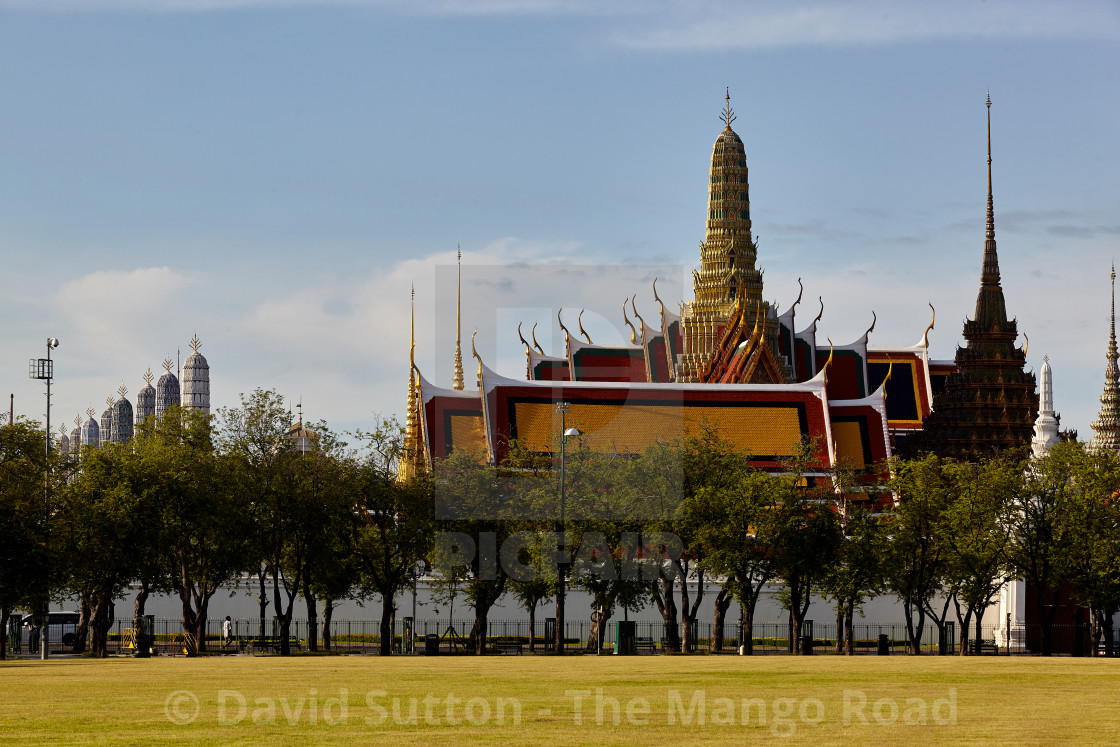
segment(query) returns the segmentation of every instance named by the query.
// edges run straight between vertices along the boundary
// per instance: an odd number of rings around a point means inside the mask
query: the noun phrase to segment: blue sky
[[[199,335],[212,368],[214,404],[230,405],[257,385],[303,399],[308,415],[350,429],[403,409],[407,367],[409,284],[416,283],[419,366],[431,381],[449,386],[454,320],[446,271],[460,242],[464,253],[464,335],[479,326],[478,348],[491,366],[512,377],[523,374],[515,321],[538,322],[541,341],[552,338],[551,308],[583,308],[594,341],[621,341],[620,300],[634,293],[647,321],[657,314],[647,281],[653,273],[668,304],[692,297],[686,283],[704,233],[707,167],[727,86],[750,167],[752,211],[768,298],[787,308],[802,277],[808,298],[824,297],[823,332],[839,344],[856,339],[878,313],[874,344],[913,344],[929,321],[927,301],[939,310],[930,352],[951,359],[979,285],[986,187],[984,96],[991,89],[997,235],[1008,307],[1030,339],[1029,360],[1035,371],[1049,353],[1062,422],[1088,438],[1103,380],[1111,262],[1120,244],[1120,142],[1117,138],[1120,11],[1114,2],[730,2],[493,0],[412,2],[255,0],[0,0],[0,235],[2,382],[24,415],[42,414],[42,385],[26,380],[26,364],[49,335],[59,337],[54,423],[103,402],[123,381],[134,394],[145,371]],[[546,266],[549,283],[529,282],[520,265]]]

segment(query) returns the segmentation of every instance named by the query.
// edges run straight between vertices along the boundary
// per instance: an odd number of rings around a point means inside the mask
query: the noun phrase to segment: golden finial
[[[545,355],[543,348],[539,344],[535,336],[535,330],[538,323],[535,322],[531,330],[531,338],[533,342],[533,346],[541,356]]]
[[[889,360],[889,365],[887,374],[884,379],[881,385],[883,392],[884,402],[887,397],[887,392],[886,385],[891,379],[893,371],[893,360]]]
[[[662,318],[664,315],[664,305],[658,295],[656,287],[657,277],[653,281],[653,294],[656,301],[658,302],[660,311]]]
[[[163,363],[166,373],[170,374],[172,365],[172,360],[169,354]]]
[[[90,419],[94,419],[94,409],[91,405],[87,409],[87,414]]]
[[[726,105],[725,111],[721,113],[720,118],[725,124],[729,130],[732,122],[735,121],[736,117],[730,105],[729,87],[727,87],[725,95]]]
[[[110,411],[114,403],[114,398],[111,394],[106,398],[106,403]]]
[[[475,337],[478,331],[476,327],[471,338],[472,356],[478,361],[477,375],[481,387],[482,373],[482,360],[476,349],[475,342]]]
[[[928,350],[929,345],[928,336],[929,332],[934,329],[936,316],[935,308],[933,307],[932,303],[927,302],[931,309],[932,318],[930,323],[923,334],[921,344]]]
[[[827,371],[833,359],[834,347],[831,339],[826,337],[827,341],[829,342],[830,348],[830,353],[828,358],[825,364],[821,370],[825,376],[825,382],[827,385]]]
[[[877,319],[876,314],[873,309],[873,321],[871,326],[869,327],[864,336],[866,341],[869,336],[874,330],[876,325]]]
[[[799,287],[799,294],[797,298],[791,307],[791,310],[796,308],[795,307],[802,301],[803,291],[804,290],[800,276],[797,280]]]
[[[820,311],[815,319],[813,323],[815,324],[821,320],[823,316],[824,307],[823,300],[823,296],[819,297],[820,307]]]
[[[118,391],[120,396],[120,399],[123,400],[125,399],[127,392],[127,388],[123,382]]]
[[[580,333],[585,337],[587,344],[592,344],[592,340],[582,326],[582,316],[584,312],[584,309],[581,309],[577,321]]]
[[[631,344],[637,344],[637,333],[626,312],[627,299],[624,299],[622,306],[623,315],[625,324],[630,327],[631,333]]]
[[[1024,333],[1025,342],[1024,351],[1024,358],[1027,354],[1028,349],[1029,351],[1029,338],[1025,332]]]
[[[565,337],[565,343],[567,343],[569,339],[570,334],[568,330],[565,326],[561,319],[562,307],[558,309],[557,317],[560,328],[564,333]]]
[[[631,308],[635,317],[636,317],[639,322],[641,330],[641,335],[644,345],[645,335],[645,326],[644,319],[641,317],[636,308],[636,294],[634,294],[631,299]]]
[[[197,354],[199,350],[201,344],[196,332],[194,334],[191,343],[192,348],[193,352]]]
[[[521,331],[522,324],[520,321],[517,329],[520,342],[524,344],[526,349],[526,353],[528,354],[531,348],[529,342],[525,340]]]
[[[153,379],[153,375],[149,366],[144,376],[144,380],[148,386],[152,386],[151,385]]]

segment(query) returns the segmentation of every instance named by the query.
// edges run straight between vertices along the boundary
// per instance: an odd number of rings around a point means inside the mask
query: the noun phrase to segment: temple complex
[[[620,329],[629,327],[630,344],[596,345],[582,326],[582,312],[559,309],[556,314],[563,341],[563,354],[547,354],[537,341],[534,321],[527,340],[519,324],[517,332],[526,356],[525,379],[508,378],[488,368],[471,342],[477,370],[476,386],[464,386],[461,350],[461,306],[456,311],[456,347],[453,389],[438,388],[414,366],[415,336],[410,344],[406,446],[399,477],[408,478],[460,448],[494,464],[503,461],[515,441],[532,453],[551,454],[559,442],[558,402],[567,402],[567,425],[576,427],[590,448],[633,454],[660,440],[693,433],[706,424],[750,455],[756,467],[776,470],[808,443],[816,475],[846,464],[869,478],[884,476],[884,463],[903,446],[922,441],[924,446],[960,457],[1029,445],[1038,404],[1033,375],[1024,372],[1025,350],[1015,347],[1016,323],[1007,319],[996,254],[991,179],[989,107],[989,198],[983,276],[974,319],[965,324],[966,347],[958,349],[956,361],[931,361],[928,350],[932,319],[915,344],[878,345],[871,342],[877,315],[868,309],[868,331],[844,345],[817,339],[825,302],[807,324],[798,320],[805,288],[799,281],[796,297],[784,311],[763,299],[763,272],[757,265],[757,239],[752,236],[746,157],[743,142],[731,127],[735,119],[728,94],[710,164],[705,237],[700,246],[700,266],[693,274],[694,297],[675,313],[663,303],[654,280],[651,293],[661,318],[644,319],[633,291],[622,304]]]

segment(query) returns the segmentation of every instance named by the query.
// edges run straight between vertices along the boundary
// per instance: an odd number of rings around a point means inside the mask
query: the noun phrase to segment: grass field
[[[782,737],[791,742],[899,742],[1120,743],[1120,660],[1010,658],[715,656],[568,657],[512,656],[428,658],[426,657],[241,657],[26,661],[0,662],[0,730],[6,743],[259,743],[313,744],[331,742],[582,744],[723,743]]]

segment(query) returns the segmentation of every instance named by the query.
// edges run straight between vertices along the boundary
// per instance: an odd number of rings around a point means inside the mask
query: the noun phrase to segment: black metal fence
[[[1030,655],[1040,653],[1041,633],[1037,626],[982,625],[979,640],[972,625],[965,634],[953,620],[941,628],[926,621],[918,647],[922,654],[958,654],[963,633],[970,655]],[[392,623],[394,653],[445,654],[471,651],[470,638],[474,618],[413,620],[399,616]],[[280,650],[280,622],[273,617],[232,619],[229,641],[224,636],[224,619],[206,620],[204,650],[213,653],[273,654]],[[134,654],[138,645],[148,645],[154,654],[181,654],[191,647],[179,618],[146,618],[146,636],[138,638],[131,619],[117,619],[109,629],[109,651]],[[556,620],[543,617],[531,627],[527,620],[489,620],[486,641],[488,651],[507,653],[553,652]],[[330,623],[330,651],[370,655],[381,650],[380,620],[335,619]],[[856,623],[853,627],[853,651],[857,654],[906,654],[911,652],[905,624]],[[634,627],[637,654],[657,654],[681,651],[684,642],[681,624],[671,628],[657,621],[636,621]],[[751,648],[753,654],[780,654],[793,652],[788,621],[754,622]],[[838,649],[836,623],[806,620],[798,647],[801,652],[823,654],[847,650],[845,645]],[[1088,625],[1069,626],[1053,626],[1053,654],[1090,655],[1093,641]],[[568,652],[595,652],[591,621],[582,619],[565,621],[564,649]],[[51,625],[50,653],[74,653],[77,625]],[[24,656],[35,653],[33,635],[27,627],[12,626],[7,632],[9,653]],[[290,651],[307,651],[311,647],[308,620],[292,620],[288,631]],[[711,621],[693,621],[692,640],[694,652],[715,650]],[[737,620],[722,625],[722,653],[735,653],[745,641]],[[616,620],[610,618],[602,634],[601,653],[613,653],[616,643]],[[1120,656],[1120,629],[1113,631],[1111,652],[1103,635],[1097,644],[1098,655]],[[325,650],[321,623],[315,628],[316,649]]]

